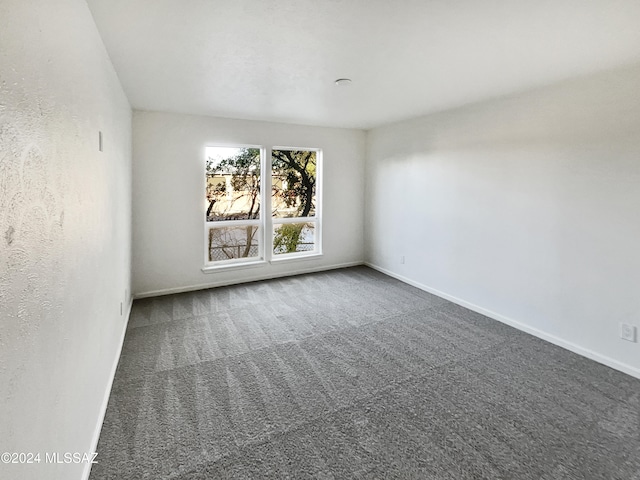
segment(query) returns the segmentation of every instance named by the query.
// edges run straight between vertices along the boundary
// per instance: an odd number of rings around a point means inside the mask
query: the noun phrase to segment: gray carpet
[[[335,271],[135,301],[98,448],[98,463],[92,468],[91,479],[392,479],[640,479],[640,381],[542,341],[364,267]]]

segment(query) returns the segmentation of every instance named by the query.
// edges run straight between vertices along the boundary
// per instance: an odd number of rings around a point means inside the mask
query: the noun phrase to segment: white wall
[[[519,322],[520,327],[633,374],[640,375],[640,345],[619,339],[619,321],[640,325],[640,88],[640,66],[568,81],[531,92],[374,129],[367,136],[366,236],[368,261],[390,273],[443,294],[506,321]],[[406,264],[400,264],[400,255],[406,256]]]
[[[365,135],[364,131],[312,127],[153,112],[134,112],[133,129],[134,172],[133,177],[133,221],[134,294],[142,295],[247,281],[362,262],[364,257],[363,236],[364,150]],[[201,271],[204,261],[204,153],[206,145],[239,144],[317,147],[323,149],[323,257],[205,274]]]
[[[0,10],[0,452],[39,452],[42,456],[40,465],[0,465],[0,479],[78,479],[86,466],[45,464],[45,452],[82,452],[91,451],[112,368],[119,349],[126,316],[120,314],[120,303],[130,288],[131,180],[131,111],[84,0],[2,0]],[[104,131],[104,153],[98,153],[98,130]]]

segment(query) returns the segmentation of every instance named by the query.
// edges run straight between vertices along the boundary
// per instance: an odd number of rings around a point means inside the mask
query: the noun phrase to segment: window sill
[[[312,260],[321,258],[324,254],[320,253],[314,253],[312,254],[285,254],[280,258],[273,258],[268,262],[265,260],[259,260],[247,262],[227,264],[214,266],[215,265],[207,265],[202,267],[201,271],[206,274],[248,268],[252,268],[269,264],[273,264],[293,262],[305,260]]]
[[[321,253],[315,253],[311,254],[284,254],[275,258],[271,259],[270,263],[274,264],[275,263],[280,263],[294,261],[306,260],[310,260],[317,259],[324,255]]]
[[[252,268],[258,266],[263,266],[268,263],[264,260],[258,260],[254,261],[246,262],[227,264],[215,266],[211,265],[202,266],[201,271],[206,274],[220,272],[230,270],[236,270],[246,268]]]

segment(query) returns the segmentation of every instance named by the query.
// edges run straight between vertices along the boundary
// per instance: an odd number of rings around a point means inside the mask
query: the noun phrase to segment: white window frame
[[[272,214],[267,225],[268,237],[268,244],[270,255],[270,261],[273,263],[290,260],[320,256],[322,255],[322,231],[321,226],[322,212],[322,190],[323,168],[323,153],[321,148],[309,147],[273,146],[269,151],[269,192],[271,192],[272,185],[272,150],[305,151],[311,151],[316,152],[316,178],[315,193],[316,199],[315,212],[315,216],[311,217],[274,217]],[[314,224],[314,249],[309,251],[278,254],[273,253],[273,248],[274,224],[291,224],[293,223],[310,223]],[[272,211],[271,204],[271,195],[269,195],[269,202],[270,212]]]
[[[322,256],[322,195],[323,161],[321,148],[296,147],[284,146],[265,147],[260,145],[215,143],[205,146],[203,157],[204,161],[203,168],[205,179],[202,198],[206,198],[206,169],[207,149],[216,147],[227,148],[252,148],[260,150],[261,165],[260,204],[260,218],[249,220],[227,220],[210,222],[206,220],[206,201],[201,216],[205,218],[204,225],[204,265],[201,270],[205,273],[209,273],[222,270],[256,266],[293,260],[311,258]],[[272,150],[307,151],[316,151],[315,217],[289,217],[279,218],[272,215]],[[218,261],[209,261],[209,228],[214,227],[243,227],[246,226],[258,226],[257,236],[259,253],[257,257],[240,258]],[[273,224],[287,224],[289,223],[314,223],[314,250],[281,254],[273,254]]]
[[[264,147],[259,145],[237,144],[212,144],[206,146],[203,157],[204,161],[203,167],[205,178],[203,196],[206,200],[207,190],[206,171],[207,149],[219,147],[222,148],[251,148],[260,150],[260,164],[261,186],[259,199],[260,203],[260,216],[258,219],[242,220],[228,220],[209,222],[206,218],[206,202],[201,215],[205,218],[204,223],[204,264],[203,271],[207,271],[216,270],[261,264],[265,263],[265,254],[264,209],[266,204],[265,199],[266,194],[262,184],[265,172],[265,160],[266,156]],[[245,227],[247,226],[257,226],[258,230],[256,234],[258,241],[258,256],[245,258],[237,258],[219,261],[209,261],[209,229],[213,227]]]

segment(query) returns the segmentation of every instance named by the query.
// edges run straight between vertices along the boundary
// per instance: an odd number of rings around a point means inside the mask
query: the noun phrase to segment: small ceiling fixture
[[[352,80],[348,78],[340,78],[334,81],[335,85],[340,86],[349,86],[352,82]]]

